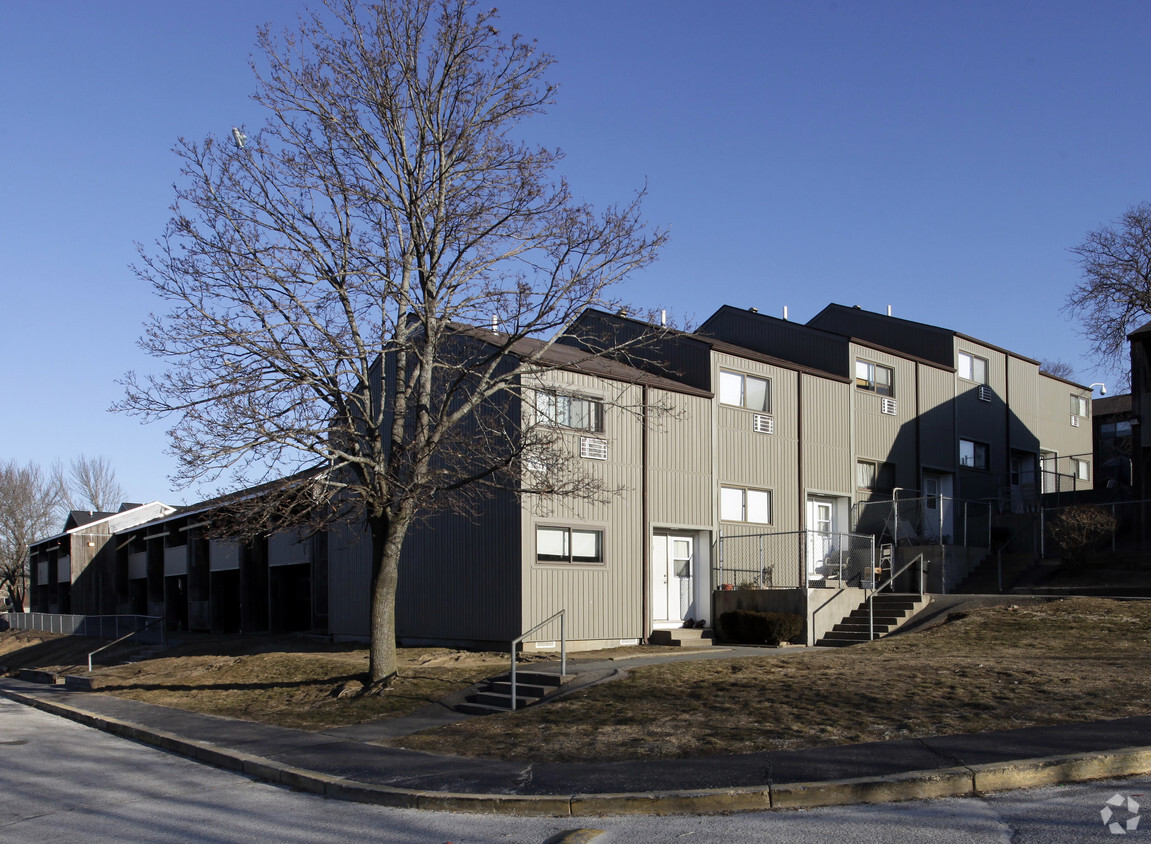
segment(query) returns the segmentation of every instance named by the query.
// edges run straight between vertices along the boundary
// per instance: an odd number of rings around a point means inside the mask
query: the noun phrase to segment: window
[[[1090,462],[1085,460],[1071,458],[1071,465],[1074,475],[1077,479],[1086,481],[1090,480]]]
[[[720,487],[720,520],[764,524],[771,524],[771,491],[726,487]]]
[[[960,378],[982,384],[987,384],[988,363],[986,359],[963,352],[958,352],[958,374]]]
[[[987,444],[968,440],[960,439],[960,467],[984,470],[989,469],[989,448]]]
[[[537,539],[537,562],[582,565],[600,564],[604,563],[603,550],[603,531],[562,527],[538,526],[536,531]]]
[[[537,422],[559,425],[579,430],[602,433],[604,417],[602,401],[590,398],[536,390],[536,408]]]
[[[721,370],[719,376],[720,400],[722,404],[745,408],[763,413],[770,412],[770,380]]]
[[[893,368],[862,360],[856,360],[856,388],[874,392],[883,396],[893,396]]]
[[[1087,398],[1080,395],[1073,394],[1070,396],[1071,410],[1071,415],[1085,418],[1089,418],[1089,403]]]
[[[894,465],[890,463],[860,459],[857,463],[857,488],[874,492],[890,493],[894,488]]]

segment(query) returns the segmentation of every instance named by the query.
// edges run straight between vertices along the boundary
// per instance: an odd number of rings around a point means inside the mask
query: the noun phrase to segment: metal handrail
[[[876,594],[893,583],[894,579],[915,564],[920,563],[920,576],[919,593],[922,597],[924,590],[924,577],[923,552],[902,566],[898,571],[894,571],[883,583],[870,590],[867,599],[869,611],[869,640],[873,641],[875,637],[874,632],[874,608],[873,599]]]
[[[816,640],[815,637],[815,631],[817,627],[815,623],[818,613],[833,605],[836,599],[846,591],[846,587],[840,586],[822,605],[814,609],[811,613],[811,619],[807,634],[808,643],[814,645]],[[821,592],[830,590],[820,590]]]
[[[165,617],[160,616],[147,624],[143,627],[117,639],[99,648],[88,654],[88,673],[93,672],[93,659],[94,655],[102,651],[141,633],[146,631],[150,628],[157,624],[161,624],[165,621]]]
[[[511,642],[510,649],[511,664],[510,669],[510,708],[513,712],[517,707],[517,694],[516,661],[517,647],[529,636],[554,620],[558,617],[560,621],[560,636],[561,658],[560,674],[561,678],[566,674],[566,648],[565,621],[566,609],[562,609],[533,627]]]

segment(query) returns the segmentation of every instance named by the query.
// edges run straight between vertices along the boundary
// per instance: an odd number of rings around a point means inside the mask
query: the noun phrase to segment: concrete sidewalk
[[[595,763],[527,763],[484,760],[420,753],[371,743],[407,731],[458,717],[425,711],[403,726],[385,722],[313,733],[200,714],[52,686],[0,678],[0,693],[11,699],[119,735],[256,778],[336,798],[410,808],[555,816],[736,811],[944,797],[1151,772],[1151,717],[923,739],[685,759]]]

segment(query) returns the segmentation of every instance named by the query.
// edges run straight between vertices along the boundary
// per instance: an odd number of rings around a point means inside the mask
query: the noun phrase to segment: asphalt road
[[[239,775],[208,767],[0,699],[0,842],[237,842],[330,842],[363,841],[471,844],[537,844],[571,829],[600,829],[596,844],[663,842],[845,842],[996,842],[1026,844],[1032,842],[1151,841],[1151,821],[1121,837],[1110,833],[1099,814],[1115,794],[1123,795],[1122,806],[1112,807],[1112,821],[1128,821],[1127,796],[1144,805],[1151,816],[1151,777],[1013,792],[978,798],[700,817],[692,816],[539,819],[397,810],[331,800],[257,782]]]

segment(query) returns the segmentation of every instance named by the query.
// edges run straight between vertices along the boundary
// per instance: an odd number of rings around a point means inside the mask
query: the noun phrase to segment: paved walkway
[[[420,808],[547,815],[696,812],[814,806],[859,802],[939,797],[1151,772],[1151,716],[1100,722],[820,748],[683,759],[590,763],[531,763],[484,760],[429,754],[380,745],[393,737],[467,717],[435,704],[405,718],[313,733],[173,709],[102,695],[0,678],[0,695],[95,727],[258,778],[338,798]],[[709,651],[577,664],[583,683],[601,681],[621,670],[650,662],[762,655],[764,649],[718,648]]]

